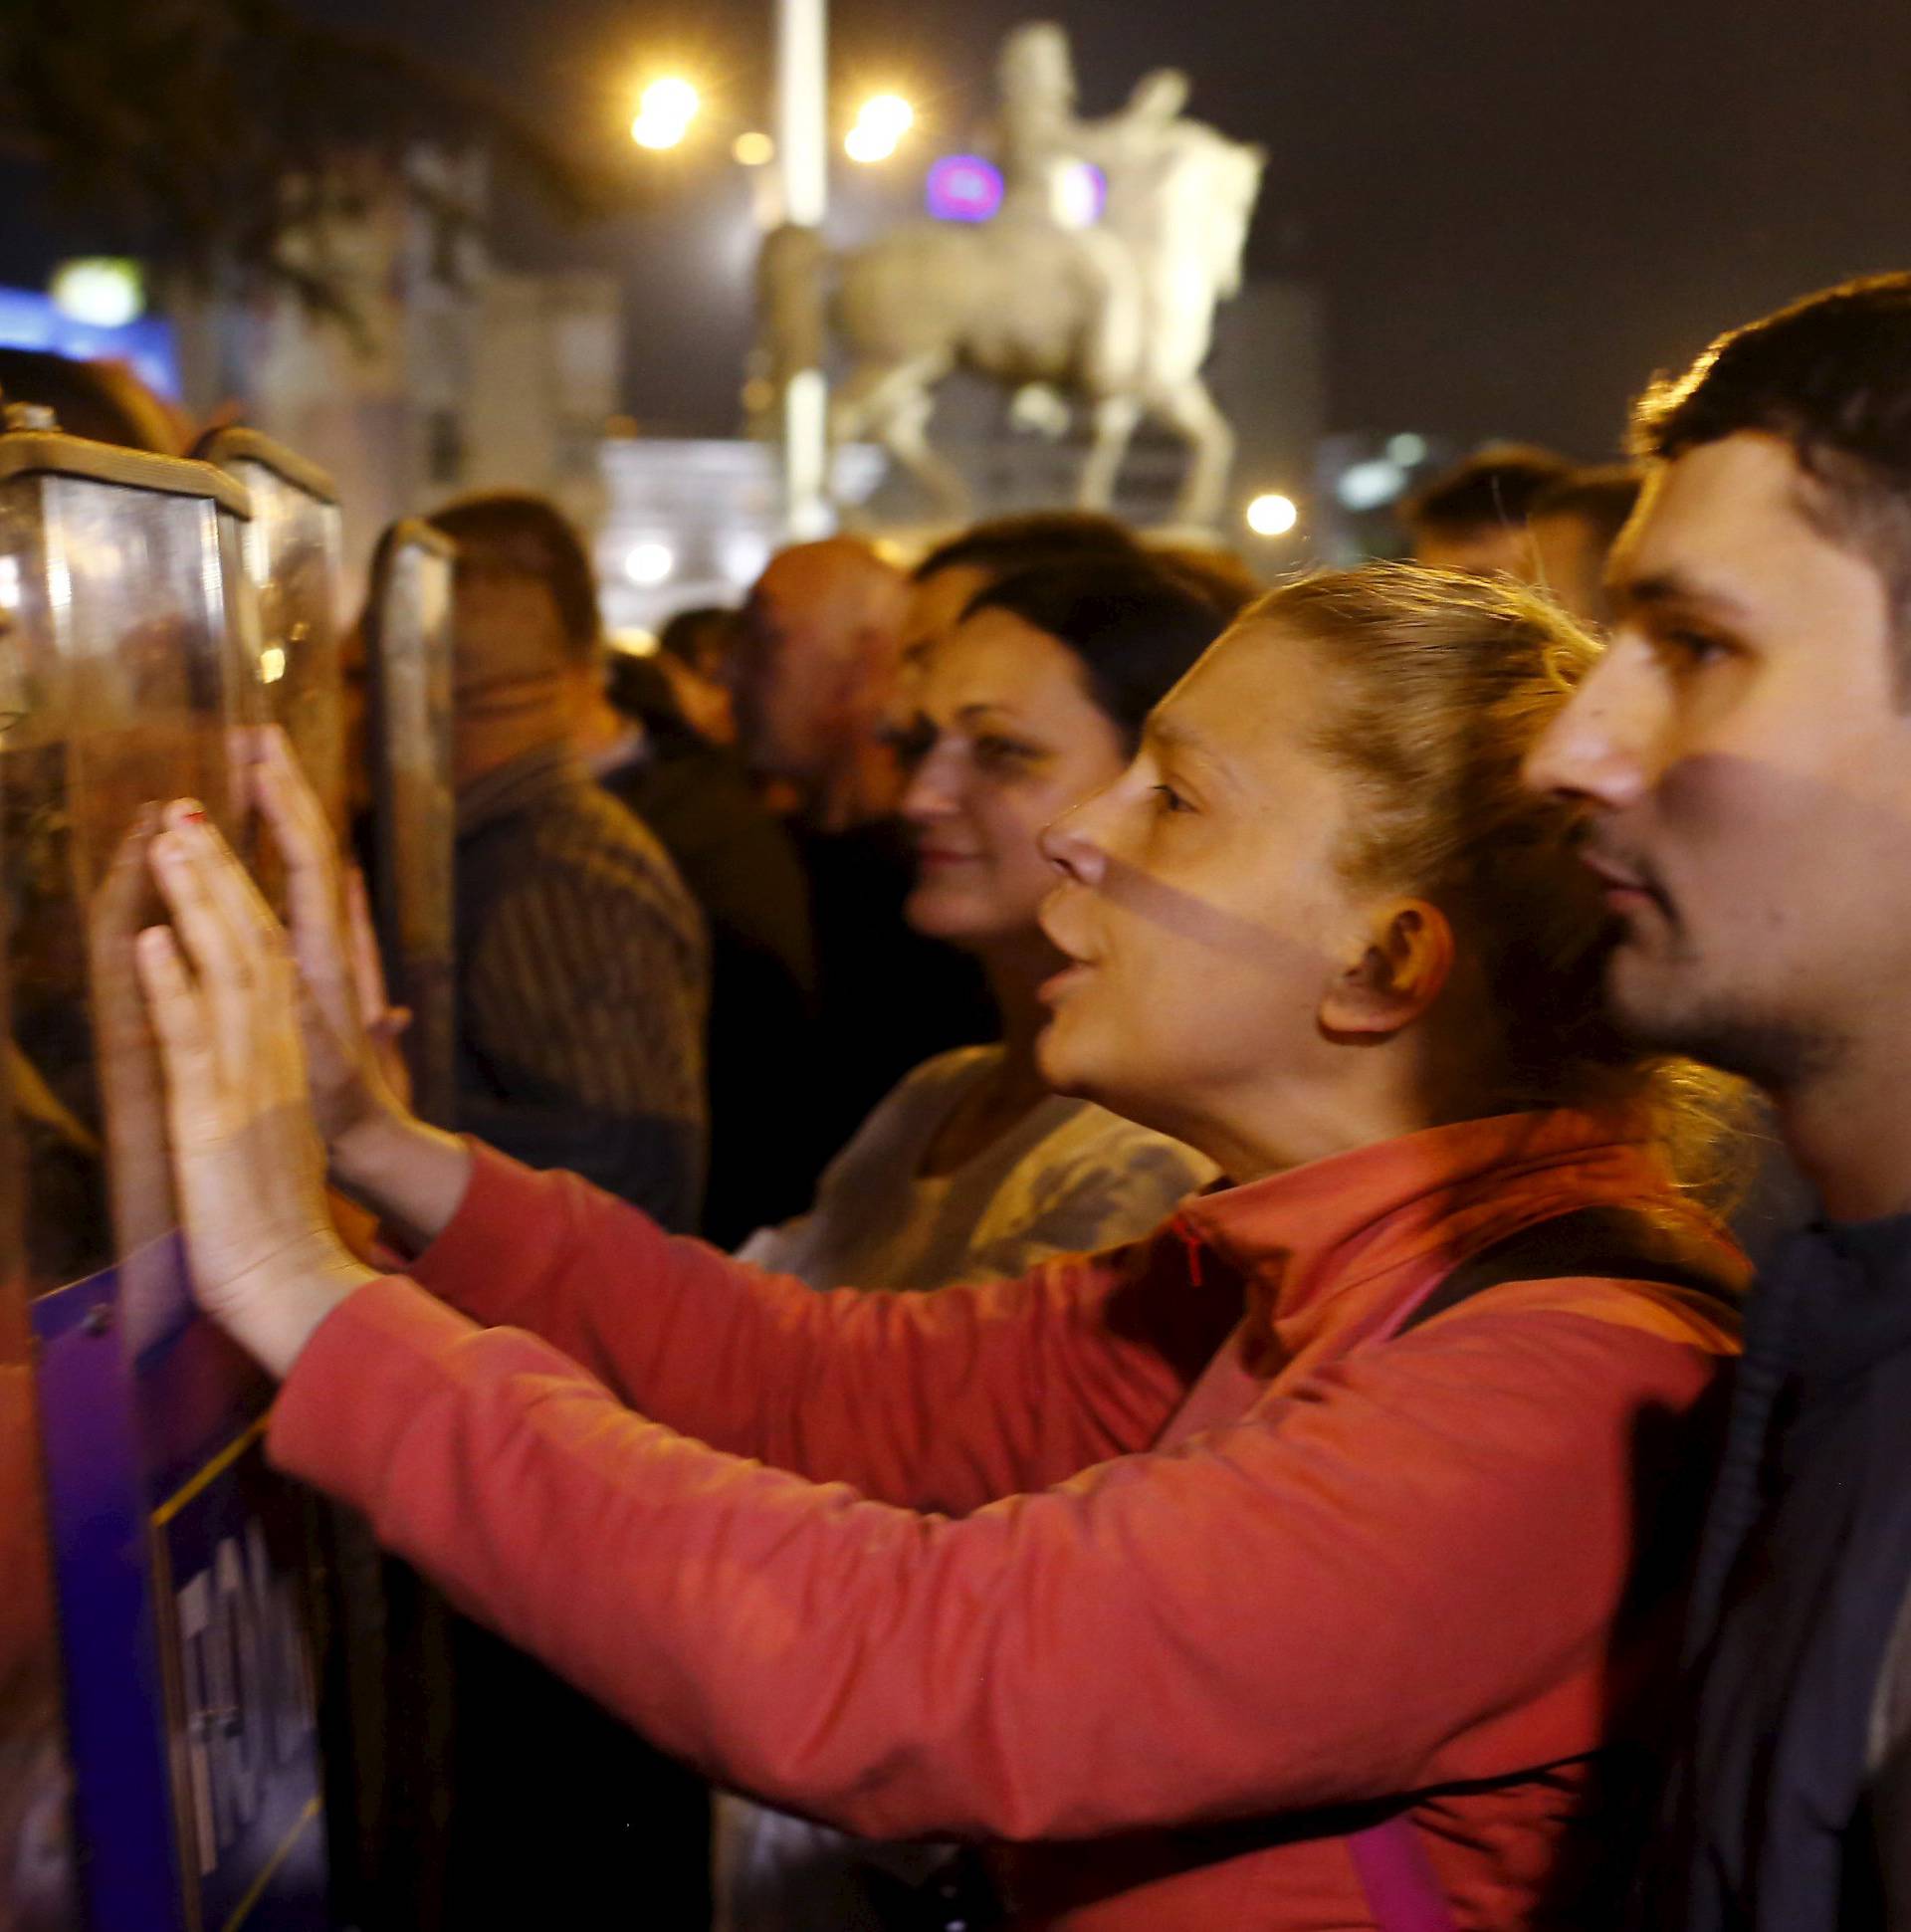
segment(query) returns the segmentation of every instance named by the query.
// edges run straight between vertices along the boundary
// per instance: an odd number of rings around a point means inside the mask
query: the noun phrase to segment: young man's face
[[[1911,718],[1902,707],[1885,581],[1870,560],[1826,534],[1812,486],[1783,441],[1745,432],[1699,448],[1658,469],[1611,561],[1615,621],[1607,653],[1528,759],[1529,782],[1583,799],[1591,809],[1587,853],[1622,929],[1607,982],[1618,1015],[1642,1040],[1693,1053],[1783,1092],[1863,1050],[1865,1039],[1902,1026],[1911,982]]]

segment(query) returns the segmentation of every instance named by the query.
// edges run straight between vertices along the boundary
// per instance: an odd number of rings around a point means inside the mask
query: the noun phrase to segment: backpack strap
[[[1695,1242],[1637,1207],[1595,1205],[1573,1210],[1523,1228],[1460,1263],[1388,1333],[1388,1339],[1402,1335],[1493,1287],[1509,1282],[1585,1277],[1655,1282],[1718,1295],[1720,1282],[1702,1263]],[[1454,1932],[1455,1921],[1405,1809],[1344,1840],[1380,1932]]]
[[[1457,1932],[1456,1925],[1427,1855],[1405,1812],[1346,1837],[1345,1842],[1379,1932]]]
[[[1645,1210],[1629,1206],[1595,1205],[1575,1209],[1521,1229],[1458,1264],[1389,1334],[1402,1335],[1492,1287],[1512,1282],[1581,1277],[1649,1281],[1718,1296],[1721,1286],[1716,1273],[1704,1265],[1703,1252],[1686,1233],[1669,1227]]]

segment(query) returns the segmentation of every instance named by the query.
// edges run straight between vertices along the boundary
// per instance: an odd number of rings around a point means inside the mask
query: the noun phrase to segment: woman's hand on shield
[[[391,1236],[420,1249],[448,1222],[462,1198],[471,1173],[471,1156],[461,1140],[417,1120],[410,1110],[410,1088],[397,1043],[410,1015],[390,1005],[362,879],[343,872],[331,828],[283,732],[274,727],[256,735],[251,763],[253,797],[282,856],[286,871],[292,952],[298,966],[299,998],[316,1118],[326,1145],[333,1182],[377,1213]]]
[[[253,734],[250,792],[281,855],[286,875],[290,935],[301,990],[300,1004],[315,1118],[329,1149],[351,1134],[408,1115],[408,1084],[396,1043],[409,1016],[389,1004],[361,882],[341,862],[332,830],[282,730],[274,726]]]
[[[314,1126],[298,1009],[298,973],[281,928],[234,854],[195,806],[172,805],[150,848],[153,871],[174,923],[138,935],[136,959],[165,1073],[167,1122],[181,1218],[196,1300],[274,1375],[285,1375],[316,1328],[353,1289],[373,1277],[344,1250],[333,1229],[324,1194],[325,1154]]]

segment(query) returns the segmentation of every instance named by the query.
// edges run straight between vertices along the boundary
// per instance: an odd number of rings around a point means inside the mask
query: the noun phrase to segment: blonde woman
[[[532,1173],[406,1119],[379,1090],[346,987],[329,853],[308,807],[266,781],[299,886],[297,948],[326,1025],[302,1060],[291,964],[268,912],[211,830],[175,807],[154,857],[176,924],[142,937],[140,958],[164,1053],[186,1232],[202,1304],[285,1382],[270,1439],[280,1464],[367,1509],[382,1535],[507,1632],[715,1778],[867,1835],[943,1834],[997,1846],[1016,1922],[1082,1931],[1608,1924],[1650,1765],[1742,1267],[1681,1186],[1693,1088],[1678,1068],[1630,1054],[1596,1017],[1602,917],[1560,810],[1520,789],[1520,758],[1565,695],[1557,672],[1587,648],[1552,609],[1511,587],[1378,568],[1288,587],[1252,608],[1159,707],[1127,771],[1048,834],[1063,879],[1042,924],[1069,964],[1047,984],[1046,1076],[1203,1151],[1229,1179],[1142,1242],[1000,1283],[920,1296],[814,1292],[679,1239],[573,1179]],[[416,1247],[413,1278],[374,1276],[335,1247],[319,1190],[329,1163]]]

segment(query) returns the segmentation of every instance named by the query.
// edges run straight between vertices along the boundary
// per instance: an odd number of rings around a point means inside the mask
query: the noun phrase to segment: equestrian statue
[[[1234,435],[1202,378],[1218,303],[1239,291],[1245,246],[1267,155],[1185,115],[1186,78],[1167,69],[1144,78],[1121,110],[1101,120],[1079,119],[1068,40],[1058,25],[1033,22],[1008,35],[998,68],[1002,107],[994,140],[1005,185],[999,212],[981,224],[913,220],[865,247],[832,256],[815,230],[787,225],[767,236],[759,263],[759,367],[775,386],[797,369],[818,366],[832,331],[850,363],[830,400],[831,444],[874,440],[930,491],[942,516],[959,521],[968,511],[967,486],[929,440],[936,385],[962,366],[1009,387],[1014,421],[1059,434],[1076,405],[1086,412],[1093,436],[1076,495],[1081,508],[1108,509],[1132,435],[1151,416],[1181,437],[1190,455],[1174,521],[1188,527],[1212,528],[1223,510]]]

